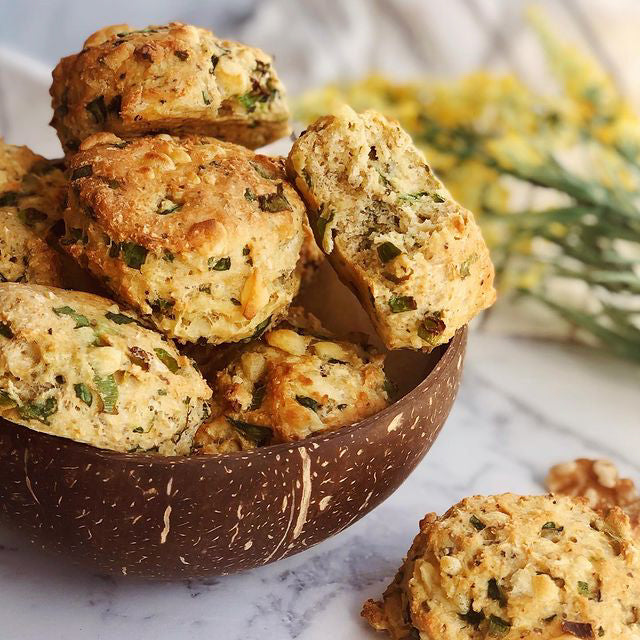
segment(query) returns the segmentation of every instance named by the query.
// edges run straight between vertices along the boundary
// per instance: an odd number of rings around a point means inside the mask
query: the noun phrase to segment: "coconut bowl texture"
[[[461,329],[449,343],[428,354],[399,351],[388,355],[386,372],[399,389],[398,398],[389,408],[359,423],[294,443],[276,445],[249,452],[213,456],[167,457],[145,454],[119,454],[40,433],[0,420],[0,522],[14,528],[36,545],[100,572],[153,579],[172,580],[228,574],[273,562],[304,550],[349,527],[394,492],[427,453],[446,420],[458,390],[466,342],[466,329]],[[333,331],[367,321],[351,294],[334,281],[331,292],[319,285],[322,295],[305,303]],[[327,299],[340,313],[327,311]],[[332,275],[324,268],[318,279]]]

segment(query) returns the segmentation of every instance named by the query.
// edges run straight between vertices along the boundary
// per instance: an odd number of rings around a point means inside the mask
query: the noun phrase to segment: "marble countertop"
[[[471,336],[462,386],[451,416],[429,454],[403,486],[382,505],[346,531],[308,551],[275,564],[238,575],[201,581],[169,584],[146,583],[89,574],[44,554],[12,534],[0,529],[0,637],[4,640],[122,640],[191,640],[223,638],[227,640],[324,640],[328,638],[356,640],[378,637],[360,621],[359,611],[365,599],[380,595],[409,546],[420,518],[428,511],[441,512],[467,494],[511,491],[524,493],[541,492],[544,475],[551,464],[579,456],[608,457],[626,474],[640,481],[640,431],[639,368],[584,348],[476,333]]]

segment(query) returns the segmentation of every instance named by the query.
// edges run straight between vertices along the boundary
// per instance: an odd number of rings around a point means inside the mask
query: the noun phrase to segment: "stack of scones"
[[[6,421],[106,449],[124,452],[155,452],[165,455],[218,454],[295,440],[356,422],[385,408],[391,402],[382,357],[366,344],[340,339],[326,331],[314,317],[291,304],[325,253],[341,279],[353,288],[386,348],[429,350],[443,343],[495,298],[490,257],[471,213],[453,201],[399,125],[374,112],[357,114],[349,109],[319,120],[296,141],[288,159],[257,154],[253,150],[291,133],[285,91],[269,56],[258,49],[218,38],[203,28],[173,23],[136,30],[124,24],[106,28],[89,37],[80,53],[63,58],[52,73],[53,122],[65,153],[65,160],[49,161],[24,148],[0,143],[0,414]],[[206,349],[218,365],[204,378],[190,357]]]

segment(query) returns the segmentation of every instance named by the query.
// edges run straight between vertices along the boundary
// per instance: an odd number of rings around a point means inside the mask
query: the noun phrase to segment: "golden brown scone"
[[[71,185],[65,219],[67,233],[62,242],[81,265],[85,265],[118,297],[150,319],[162,331],[184,343],[204,340],[212,344],[236,341],[258,335],[285,313],[299,286],[299,277],[296,267],[304,235],[305,207],[277,162],[236,145],[209,138],[190,136],[175,139],[165,134],[123,141],[112,134],[97,134],[87,139],[70,163]]]
[[[262,339],[249,345],[220,372],[213,383],[214,393],[212,419],[204,424],[196,434],[195,449],[200,453],[213,454],[244,450],[268,444],[294,441],[357,422],[385,408],[388,404],[387,386],[383,366],[383,356],[374,354],[371,350],[349,342],[336,340],[325,332],[315,318],[306,316],[298,309],[294,309],[286,322],[265,334]]]
[[[604,518],[591,509],[584,499],[558,496],[521,496],[506,494],[495,496],[475,496],[461,501],[438,519],[433,513],[426,517],[403,566],[380,602],[367,601],[362,614],[377,630],[387,630],[393,639],[450,640],[500,638],[505,640],[532,639],[608,638],[622,640],[637,638],[640,630],[640,548],[632,536],[628,518],[616,507]]]
[[[88,294],[34,285],[0,284],[0,414],[3,418],[39,431],[116,451],[157,451],[168,456],[190,453],[195,430],[208,415],[207,403],[212,392],[187,358],[179,354],[173,344],[160,335],[140,325],[137,316],[129,311],[121,311],[113,301]]]
[[[271,57],[260,50],[235,42],[217,38],[208,30],[175,22],[167,25],[135,29],[127,25],[117,25],[103,29],[89,37],[81,52],[62,59],[53,71],[51,91],[54,114],[51,124],[56,130],[66,153],[76,151],[83,140],[92,133],[109,131],[123,137],[137,136],[161,131],[175,134],[192,133],[212,136],[255,149],[289,134],[289,115],[284,88],[274,70]]]
[[[29,148],[5,144],[0,138],[0,282],[27,282],[58,286],[62,284],[59,256],[44,240],[51,228],[62,216],[67,187],[62,164],[58,161],[50,161],[34,153]]]
[[[488,250],[472,214],[455,202],[427,165],[424,157],[397,123],[372,110],[359,114],[345,106],[338,115],[320,118],[295,142],[288,158],[288,170],[311,211],[318,241],[341,278],[354,289],[386,346],[391,349],[406,347],[427,350],[446,342],[477,313],[492,304],[495,298],[493,283],[494,272]]]

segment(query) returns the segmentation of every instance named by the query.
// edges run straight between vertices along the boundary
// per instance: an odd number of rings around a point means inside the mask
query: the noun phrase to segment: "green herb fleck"
[[[257,198],[255,194],[250,188],[246,188],[244,194],[244,198],[248,201],[255,201]]]
[[[84,165],[78,168],[73,171],[71,176],[71,180],[74,181],[78,179],[92,176],[92,165],[88,164],[89,165]]]
[[[47,214],[35,208],[30,207],[23,210],[20,210],[18,214],[19,219],[27,226],[31,228],[35,227],[39,223],[44,222],[48,219]]]
[[[402,252],[397,246],[390,242],[385,242],[377,246],[377,252],[380,259],[382,263],[386,263],[390,261],[396,257],[402,254]]]
[[[176,359],[164,349],[160,348],[155,348],[154,351],[156,355],[159,359],[172,373],[176,373],[180,368]]]
[[[487,594],[489,598],[499,602],[501,606],[506,606],[506,599],[495,578],[491,578],[488,582],[487,590]]]
[[[588,596],[590,591],[588,583],[583,581],[578,581],[577,584],[578,593],[585,596]]]
[[[383,384],[383,388],[387,395],[389,399],[395,396],[398,390],[396,385],[386,377]]]
[[[8,392],[4,390],[0,390],[0,406],[9,406],[17,404],[11,397]]]
[[[210,271],[225,271],[230,269],[231,263],[231,257],[225,257],[217,259],[212,257],[208,261],[208,266]]]
[[[113,414],[117,413],[116,408],[118,397],[118,387],[114,375],[113,374],[106,376],[101,376],[95,375],[94,382],[103,405],[103,412]]]
[[[317,411],[320,405],[317,401],[310,397],[304,396],[296,395],[296,401],[301,405],[317,413]]]
[[[168,262],[173,262],[175,258],[175,256],[170,252],[166,250],[165,251],[162,259]]]
[[[506,633],[510,630],[511,624],[499,617],[492,614],[489,617],[489,627],[488,629],[489,635],[502,635]]]
[[[165,215],[173,213],[179,210],[182,206],[182,204],[176,203],[169,199],[165,198],[159,203],[156,213],[159,215]]]
[[[486,528],[486,524],[474,515],[472,515],[469,521],[470,523],[476,530],[481,531]]]
[[[10,339],[14,337],[14,333],[8,323],[0,322],[0,335],[6,338]]]
[[[418,336],[422,339],[431,344],[437,343],[437,338],[445,331],[446,326],[440,317],[439,313],[435,313],[427,316],[426,315],[418,329]]]
[[[279,183],[276,188],[276,193],[258,195],[258,202],[259,206],[262,211],[274,213],[286,210],[291,211],[292,207],[284,194],[284,188],[283,183]]]
[[[86,104],[85,109],[92,115],[94,120],[96,124],[102,124],[106,121],[107,115],[107,109],[103,94],[97,98]]]
[[[257,425],[234,419],[228,416],[227,415],[227,420],[231,426],[241,432],[241,434],[254,443],[258,447],[263,446],[269,443],[273,435],[272,429],[269,427],[261,425]]]
[[[394,313],[400,313],[415,310],[417,309],[417,304],[415,300],[412,296],[392,296],[389,301],[389,306],[393,314]]]
[[[74,384],[74,389],[76,396],[88,406],[91,406],[93,401],[93,397],[91,392],[87,386],[83,383]]]
[[[134,269],[140,270],[141,266],[145,263],[148,251],[145,247],[134,243],[124,242],[121,245],[123,259],[126,265]]]
[[[49,424],[48,418],[57,412],[58,408],[58,404],[56,398],[52,397],[48,397],[43,403],[32,403],[21,406],[17,409],[19,414],[23,419],[30,420],[37,420],[47,425]]]
[[[207,92],[203,91],[202,90],[202,95],[203,101],[205,105],[210,105],[211,103],[211,99]]]
[[[256,325],[254,332],[250,339],[256,339],[260,337],[267,328],[271,321],[271,316],[270,316],[262,322]]]
[[[0,206],[4,207],[5,206],[16,206],[18,203],[18,199],[20,198],[20,194],[14,191],[8,191],[0,195]]]
[[[259,408],[262,404],[266,391],[266,386],[263,384],[255,384],[252,395],[252,401],[249,410],[253,411]]]
[[[277,176],[276,174],[270,171],[266,168],[260,164],[256,162],[251,162],[250,164],[254,169],[262,178],[271,180],[275,180]]]
[[[542,525],[541,529],[544,531],[553,531],[562,532],[564,528],[563,526],[557,526],[555,522],[551,521],[549,521]]]
[[[131,317],[124,314],[119,313],[107,312],[105,315],[106,318],[119,325],[134,323],[137,323],[137,320]]]
[[[327,226],[333,221],[336,213],[332,211],[328,217],[319,216],[317,220],[316,225],[318,236],[320,243],[322,243],[326,230]]]
[[[72,308],[68,306],[61,306],[63,307],[54,308],[53,311],[59,316],[67,315],[72,318],[75,322],[75,329],[79,328],[86,327],[90,326],[90,322],[86,316],[79,314]]]
[[[166,396],[168,392],[164,389],[158,389],[157,393],[159,397],[160,396]]]
[[[135,433],[144,433],[144,431],[143,427],[139,426],[136,427],[131,430]]]

